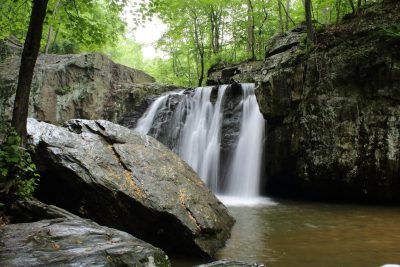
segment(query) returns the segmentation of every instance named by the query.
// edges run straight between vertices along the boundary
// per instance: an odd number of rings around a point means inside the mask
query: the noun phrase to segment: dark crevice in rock
[[[268,52],[267,57],[270,57],[281,53],[291,49],[292,48],[300,44],[298,43],[300,42],[295,42],[285,45],[282,46],[274,50]]]
[[[114,154],[118,161],[124,169],[132,175],[133,175],[131,170],[126,166],[125,162],[121,159],[121,155],[118,152],[114,146],[113,144],[111,148],[113,152],[113,154]]]

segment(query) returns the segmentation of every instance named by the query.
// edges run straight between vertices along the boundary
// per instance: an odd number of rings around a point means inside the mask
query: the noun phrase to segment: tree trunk
[[[361,9],[362,2],[363,1],[359,0],[357,2],[357,11],[358,13]]]
[[[355,12],[355,7],[353,1],[354,0],[349,0],[349,3],[351,7],[353,15]]]
[[[204,76],[205,63],[204,62],[204,51],[203,51],[199,53],[200,59],[200,73],[198,82],[198,86],[201,87],[203,82]]]
[[[49,51],[51,40],[53,33],[53,25],[50,25],[48,32],[48,33],[45,49],[45,54],[47,55]]]
[[[45,19],[48,0],[34,0],[27,34],[24,45],[19,72],[18,82],[14,104],[12,121],[12,125],[21,137],[23,146],[26,142],[26,135],[27,131],[26,126],[29,104],[29,98],[34,69],[40,48],[40,43],[42,35],[44,19]]]
[[[51,40],[53,35],[54,29],[53,25],[50,25],[48,32],[47,40],[45,48],[45,54],[47,55],[49,51]],[[53,21],[55,19],[57,14],[58,8],[61,2],[61,0],[58,0],[56,3],[55,8],[54,6],[53,15],[52,14]]]
[[[286,17],[285,26],[287,32],[289,29],[289,21],[291,20],[290,15],[290,10],[291,0],[286,0],[286,7],[285,11]]]
[[[281,0],[278,0],[278,5],[279,17],[280,29],[280,33],[283,34],[284,30],[283,20],[282,9],[282,5]]]
[[[305,8],[305,12],[307,31],[307,36],[310,41],[315,42],[315,35],[312,20],[311,4],[311,0],[305,0],[304,2]]]
[[[200,62],[200,73],[198,73],[198,87],[202,86],[204,75],[205,64],[204,59],[205,52],[204,51],[204,37],[201,31],[197,13],[195,9],[192,9],[193,18],[194,26],[194,40],[197,50]]]
[[[340,21],[341,7],[342,0],[336,0],[336,25],[338,25]]]
[[[254,60],[255,58],[255,49],[254,45],[255,41],[254,31],[255,25],[254,19],[253,6],[251,0],[248,0],[248,18],[247,37],[247,51],[249,55],[251,60]]]
[[[212,51],[215,55],[217,52],[216,53],[215,36],[215,18],[214,9],[215,8],[211,7],[210,16],[211,35],[211,39],[210,37]]]

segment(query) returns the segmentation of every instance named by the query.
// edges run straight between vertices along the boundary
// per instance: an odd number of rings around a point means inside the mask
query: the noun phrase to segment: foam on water
[[[245,207],[243,206],[250,207],[269,206],[273,206],[279,204],[271,199],[266,197],[247,197],[219,195],[217,195],[217,198],[225,205],[229,207]]]

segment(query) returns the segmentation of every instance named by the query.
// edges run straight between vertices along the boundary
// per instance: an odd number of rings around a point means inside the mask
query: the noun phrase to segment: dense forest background
[[[212,65],[223,61],[234,62],[249,60],[264,59],[265,50],[271,37],[277,34],[283,34],[293,26],[301,24],[305,19],[305,1],[301,0],[174,0],[151,0],[147,1],[123,0],[50,0],[48,4],[41,43],[41,52],[61,54],[87,52],[100,52],[125,65],[143,70],[154,76],[159,82],[187,86],[196,86],[204,83],[206,72]],[[345,14],[356,15],[364,6],[378,1],[375,0],[312,0],[311,5],[312,22],[316,31],[323,29],[326,25],[339,24]],[[5,0],[0,3],[0,40],[12,36],[23,43],[27,32],[32,2],[25,0]],[[132,38],[129,32],[156,18],[167,24],[167,29],[155,45],[164,54],[147,60],[143,55],[142,46]]]

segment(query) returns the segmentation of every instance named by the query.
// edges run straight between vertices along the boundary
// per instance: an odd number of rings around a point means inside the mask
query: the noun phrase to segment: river
[[[232,236],[223,249],[216,255],[216,259],[234,259],[245,261],[263,263],[267,266],[278,267],[288,267],[292,266],[301,267],[336,267],[340,266],[345,267],[376,267],[391,263],[400,264],[400,207],[344,205],[308,202],[302,202],[282,200],[275,200],[269,204],[260,206],[232,206],[228,208],[237,221],[232,231]],[[191,266],[197,263],[184,262],[180,261],[176,266]]]

